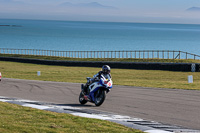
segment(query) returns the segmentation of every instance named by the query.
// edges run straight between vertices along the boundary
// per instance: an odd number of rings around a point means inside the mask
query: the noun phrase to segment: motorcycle
[[[81,90],[79,97],[79,100],[80,104],[84,104],[83,105],[87,103],[87,102],[91,102],[95,104],[96,106],[100,106],[104,101],[106,97],[106,94],[111,90],[113,83],[110,77],[111,76],[101,75],[100,80],[96,81],[87,87],[86,91],[85,93],[83,89],[83,85],[82,83]],[[92,79],[88,77],[87,76],[87,80],[89,81]]]

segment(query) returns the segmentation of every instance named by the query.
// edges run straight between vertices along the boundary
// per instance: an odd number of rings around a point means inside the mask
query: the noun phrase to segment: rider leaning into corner
[[[86,84],[82,86],[83,92],[86,93],[87,91],[88,86],[92,84],[93,82],[98,81],[99,81],[102,74],[103,74],[106,79],[109,75],[111,80],[111,77],[112,79],[110,72],[111,70],[109,66],[107,65],[103,65],[102,70],[103,71],[100,71],[96,74],[92,77],[94,78],[89,79]]]

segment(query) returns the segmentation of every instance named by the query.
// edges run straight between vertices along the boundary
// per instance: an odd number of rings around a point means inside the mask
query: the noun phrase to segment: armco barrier
[[[111,68],[131,69],[150,70],[160,70],[175,71],[179,71],[190,72],[193,70],[196,72],[199,72],[200,70],[200,64],[196,63],[156,63],[132,62],[96,62],[78,61],[67,61],[49,60],[31,59],[18,58],[8,57],[0,57],[0,61],[9,61],[25,63],[41,64],[46,65],[53,65],[66,66],[70,66],[89,67],[100,67],[101,69],[102,65],[108,64]],[[194,67],[194,65],[191,64],[195,64],[195,70],[194,68],[192,69],[192,65]]]

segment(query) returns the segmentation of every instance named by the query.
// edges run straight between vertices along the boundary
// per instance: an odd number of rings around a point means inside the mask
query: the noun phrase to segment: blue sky
[[[189,8],[194,7],[198,7],[200,10],[200,0],[0,0],[0,18],[27,19],[41,19],[62,20],[95,21],[102,21],[133,22],[142,22],[165,23],[191,23],[200,24],[200,11],[185,11]]]

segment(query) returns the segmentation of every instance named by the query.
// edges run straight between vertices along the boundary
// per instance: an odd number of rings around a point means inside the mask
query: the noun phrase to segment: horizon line
[[[185,25],[200,25],[200,23],[186,23],[170,22],[140,22],[134,21],[136,22],[130,21],[103,21],[103,20],[101,21],[97,20],[99,21],[95,20],[97,21],[93,20],[72,20],[56,19],[43,19],[27,18],[0,18],[0,20],[4,20],[2,19],[7,20],[5,19],[10,20],[25,20],[40,21],[61,21],[76,22],[95,22],[110,23],[134,23],[149,24],[178,24],[182,25],[180,24]]]

